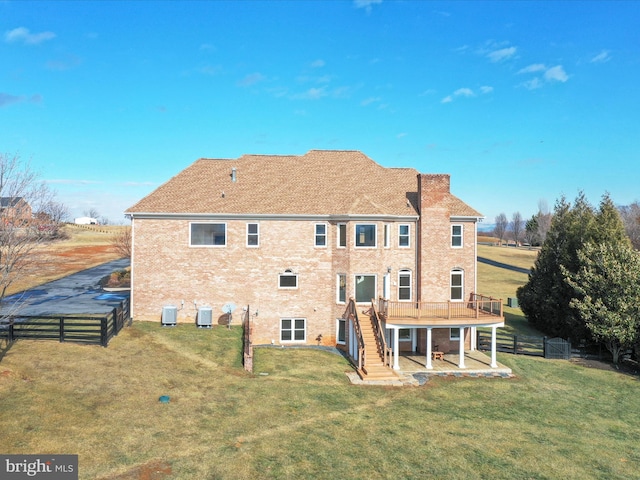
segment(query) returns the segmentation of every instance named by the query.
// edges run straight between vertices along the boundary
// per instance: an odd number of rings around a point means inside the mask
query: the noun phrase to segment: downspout
[[[134,216],[135,215],[131,214],[131,247],[130,270],[130,301],[129,305],[130,311],[130,317],[132,321],[134,317],[134,291],[135,293],[134,284],[134,277],[135,279],[134,270],[134,259],[135,241]]]

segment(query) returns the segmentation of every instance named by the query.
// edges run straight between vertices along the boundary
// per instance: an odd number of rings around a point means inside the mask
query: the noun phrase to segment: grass
[[[78,453],[81,479],[124,480],[141,478],[172,479],[316,478],[377,479],[387,478],[516,479],[594,478],[619,479],[640,478],[640,400],[637,377],[579,366],[568,362],[498,354],[498,361],[513,369],[516,379],[434,378],[420,388],[364,387],[351,385],[344,373],[353,369],[342,356],[311,349],[256,348],[253,375],[241,369],[241,332],[239,328],[196,329],[192,324],[163,329],[158,323],[135,322],[113,339],[108,348],[43,341],[19,341],[0,353],[0,453]],[[480,263],[480,291],[497,296],[510,297],[519,279]],[[169,405],[158,402],[160,395],[170,395]]]
[[[154,323],[135,322],[105,348],[48,342],[16,342],[0,363],[0,450],[4,453],[31,453],[54,452],[79,454],[81,479],[134,479],[142,466],[167,461],[172,472],[167,478],[414,478],[639,478],[640,403],[637,378],[617,373],[588,369],[567,362],[499,355],[498,360],[515,370],[517,379],[432,379],[422,388],[360,387],[351,385],[344,373],[352,368],[341,356],[317,350],[270,348],[255,349],[255,374],[244,373],[240,364],[241,329],[197,329],[190,324],[165,329]],[[170,395],[170,404],[159,403],[159,395]]]

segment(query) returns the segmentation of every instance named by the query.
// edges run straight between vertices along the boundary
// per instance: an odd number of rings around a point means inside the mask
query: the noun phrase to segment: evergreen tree
[[[576,273],[565,272],[565,282],[575,291],[575,296],[570,303],[586,326],[594,339],[601,341],[612,354],[614,365],[619,362],[620,355],[624,350],[632,348],[637,341],[640,328],[640,253],[634,250],[628,241],[619,242],[588,243],[577,253],[581,266]]]
[[[588,243],[601,244],[607,243],[628,245],[628,241],[619,215],[609,196],[604,195],[597,212],[588,202],[582,191],[571,206],[564,197],[557,201],[550,228],[537,259],[529,275],[528,283],[518,289],[517,294],[520,306],[531,324],[547,334],[576,340],[591,338],[591,332],[587,327],[584,319],[571,304],[576,295],[575,289],[565,281],[566,277],[577,273],[584,262],[577,253]]]

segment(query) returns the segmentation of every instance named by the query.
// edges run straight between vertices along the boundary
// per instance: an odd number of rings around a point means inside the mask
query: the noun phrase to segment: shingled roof
[[[127,210],[126,214],[244,214],[267,215],[372,215],[417,216],[417,170],[410,168],[384,168],[359,151],[327,151],[313,150],[303,155],[244,155],[237,159],[199,159],[191,165]],[[477,217],[481,215],[456,197],[450,194],[441,200],[444,206],[450,209],[451,215]]]

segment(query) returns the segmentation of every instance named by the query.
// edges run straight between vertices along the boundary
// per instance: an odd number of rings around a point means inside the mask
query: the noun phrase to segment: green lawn
[[[461,479],[509,478],[518,479],[640,479],[640,401],[638,377],[584,367],[568,362],[498,354],[498,361],[513,369],[515,379],[433,378],[423,387],[365,387],[351,385],[344,373],[353,369],[342,356],[310,349],[256,348],[253,375],[241,368],[241,332],[239,328],[196,329],[192,324],[163,329],[158,323],[134,322],[104,348],[46,341],[20,341],[0,352],[0,453],[78,453],[81,479],[125,480],[143,478],[199,479],[296,478],[397,479],[434,478]],[[494,272],[488,271],[491,281],[481,273],[480,284],[500,294],[509,293],[509,279],[493,280]],[[170,404],[159,403],[160,395],[170,395]]]

